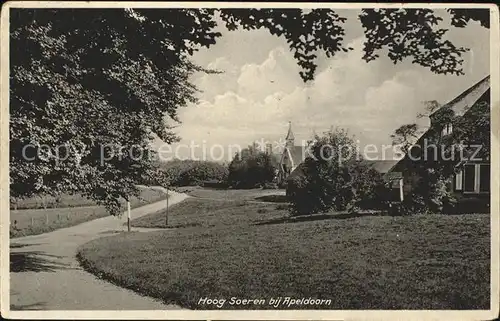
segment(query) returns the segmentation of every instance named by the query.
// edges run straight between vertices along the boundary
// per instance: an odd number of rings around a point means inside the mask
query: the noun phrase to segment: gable
[[[449,108],[454,111],[456,116],[461,116],[467,112],[485,93],[489,92],[490,86],[490,77],[489,75],[480,81],[440,108],[433,113],[431,117],[442,109]]]
[[[467,117],[467,112],[471,110],[478,103],[482,101],[489,101],[490,97],[490,76],[488,75],[480,81],[434,112],[430,117],[432,122],[433,116],[444,110],[449,108],[454,112],[455,116],[463,117]],[[421,147],[423,142],[426,138],[429,139],[435,134],[435,127],[431,122],[431,127],[421,135],[413,146],[420,145]],[[406,156],[398,162],[390,171],[403,171],[408,165],[407,161],[409,160],[408,155],[404,155]]]
[[[305,147],[301,146],[291,146],[293,147],[289,149],[291,156],[295,165],[297,165],[302,162],[305,158]]]
[[[306,147],[304,146],[292,146],[291,148],[285,147],[285,148],[281,157],[280,163],[284,163],[286,161],[291,161],[296,166],[301,163],[302,163],[305,158],[306,152]]]

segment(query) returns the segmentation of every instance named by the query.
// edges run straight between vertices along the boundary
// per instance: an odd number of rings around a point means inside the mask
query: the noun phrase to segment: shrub
[[[316,137],[316,142],[310,146],[310,154],[289,177],[287,181],[287,196],[291,203],[291,215],[298,215],[310,214],[327,211],[332,209],[340,211],[345,210],[352,212],[369,205],[382,204],[382,195],[387,191],[381,174],[366,165],[361,159],[360,155],[355,154],[356,146],[353,139],[343,130],[328,131],[323,137]]]
[[[227,182],[225,181],[214,180],[210,180],[208,181],[204,181],[203,183],[203,187],[216,188],[227,188]]]
[[[206,181],[212,181],[223,182],[227,180],[228,168],[224,164],[208,161],[178,160],[173,160],[175,161],[168,162],[161,165],[161,169],[166,175],[171,186],[197,186],[201,185]]]
[[[276,182],[267,182],[263,184],[263,189],[278,189],[278,186]]]
[[[423,164],[416,164],[413,170],[417,170],[419,179],[414,186],[410,195],[408,195],[403,204],[405,208],[416,213],[440,213],[453,212],[457,202],[454,194],[450,188],[447,187],[451,184],[452,176],[440,170],[438,166],[432,167],[425,163]]]
[[[201,185],[204,181],[213,180],[222,181],[226,180],[228,173],[228,169],[221,164],[213,162],[203,161],[199,161],[201,162],[196,162],[190,167],[186,170],[180,173],[179,178],[177,185],[182,186],[186,186]]]
[[[277,210],[289,210],[290,206],[288,203],[286,204],[279,204],[274,208]]]
[[[251,148],[242,150],[241,154],[237,154],[230,164],[229,166],[228,183],[232,188],[250,188],[261,187],[273,181],[275,176],[276,169],[276,165],[273,158],[269,155],[265,153]]]

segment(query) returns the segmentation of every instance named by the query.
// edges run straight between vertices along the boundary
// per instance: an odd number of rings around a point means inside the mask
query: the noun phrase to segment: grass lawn
[[[109,215],[105,208],[101,206],[96,206],[91,201],[89,206],[85,206],[82,201],[78,206],[70,207],[51,208],[43,209],[34,208],[19,210],[10,210],[10,236],[11,238],[29,235],[34,235],[49,232],[57,229],[71,226]],[[148,188],[141,188],[140,198],[135,198],[131,199],[131,207],[135,208],[143,205],[165,199],[165,194],[159,191]],[[70,200],[77,200],[79,196],[75,196]]]
[[[278,195],[285,196],[285,189],[263,189],[259,188],[251,189],[219,189],[200,187],[182,187],[175,189],[179,192],[186,193],[186,194],[196,198],[204,198],[224,200],[239,201],[247,200],[252,201],[260,201],[271,195]]]
[[[124,233],[95,240],[79,248],[78,258],[86,269],[124,287],[192,309],[219,309],[214,305],[199,304],[200,298],[227,299],[221,309],[272,309],[267,300],[278,297],[305,298],[332,300],[316,306],[293,305],[289,306],[280,305],[278,309],[489,309],[490,246],[489,225],[490,216],[476,214],[448,216],[441,215],[402,217],[378,216],[354,216],[332,213],[305,220],[285,221],[286,211],[278,204],[249,203],[245,201],[224,201],[193,198],[171,207],[170,214],[173,229],[144,233]],[[135,220],[135,225],[148,226],[161,226],[165,215],[161,212]],[[231,296],[242,299],[259,298],[266,300],[266,304],[246,305],[230,305]]]

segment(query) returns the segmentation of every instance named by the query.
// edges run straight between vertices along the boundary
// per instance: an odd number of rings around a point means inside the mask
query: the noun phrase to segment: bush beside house
[[[332,210],[342,210],[354,211],[360,208],[373,207],[381,207],[383,196],[386,192],[385,183],[381,174],[364,163],[360,155],[356,154],[356,146],[354,140],[343,130],[332,130],[321,137],[317,136],[310,148],[310,154],[287,179],[287,196],[291,203],[292,215],[299,215],[310,214]]]

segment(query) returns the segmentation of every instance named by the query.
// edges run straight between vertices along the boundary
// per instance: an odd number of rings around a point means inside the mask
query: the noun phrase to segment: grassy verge
[[[103,206],[82,206],[62,208],[33,209],[17,210],[10,210],[10,237],[12,238],[29,235],[34,235],[49,232],[57,229],[76,225],[88,221],[110,215]],[[133,198],[131,201],[131,207],[134,208],[165,199],[165,194],[159,191],[147,188],[141,188],[140,198]]]
[[[285,189],[263,189],[259,188],[251,189],[220,189],[200,187],[181,187],[176,189],[178,192],[185,193],[193,197],[199,198],[212,199],[239,201],[259,201],[263,197],[271,195],[285,195]]]
[[[174,229],[147,233],[126,233],[94,240],[79,249],[78,256],[84,268],[115,283],[147,295],[195,309],[273,309],[268,300],[275,297],[309,298],[329,300],[318,305],[279,305],[278,309],[489,309],[489,260],[490,254],[489,215],[423,216],[402,217],[374,216],[349,217],[332,213],[311,220],[288,222],[278,219],[287,214],[275,204],[259,204],[242,201],[229,202],[210,200],[190,199],[172,208],[170,214]],[[230,298],[263,298],[266,304],[230,305]],[[199,300],[204,297],[228,300],[221,306],[200,304]],[[156,226],[155,218],[152,216],[135,221],[143,225]],[[157,213],[159,222],[163,220],[162,213]]]

